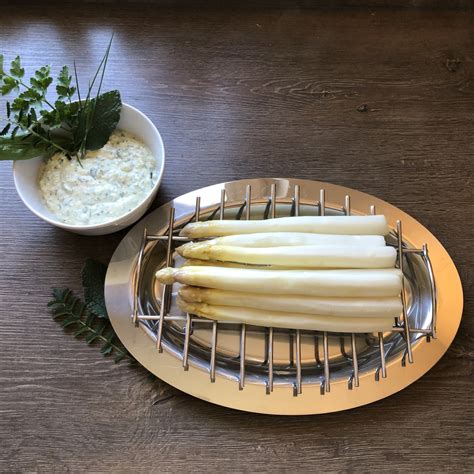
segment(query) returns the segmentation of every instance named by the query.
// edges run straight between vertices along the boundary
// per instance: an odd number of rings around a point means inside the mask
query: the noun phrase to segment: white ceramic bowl
[[[135,108],[124,103],[122,107],[121,116],[117,128],[129,132],[145,143],[156,159],[156,174],[158,178],[154,186],[146,198],[133,209],[120,217],[102,224],[86,225],[73,225],[62,222],[46,207],[40,195],[38,184],[38,176],[43,160],[41,156],[28,160],[16,161],[13,165],[13,171],[15,186],[20,197],[28,208],[35,214],[47,222],[56,226],[75,233],[86,235],[103,235],[118,231],[132,224],[142,217],[153,201],[160,185],[163,174],[165,161],[165,153],[162,138],[153,123],[141,112]]]

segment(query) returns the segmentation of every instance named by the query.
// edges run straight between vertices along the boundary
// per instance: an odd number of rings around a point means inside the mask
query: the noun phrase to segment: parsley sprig
[[[76,65],[74,61],[74,81],[68,66],[63,66],[59,72],[55,82],[56,99],[53,104],[47,98],[49,89],[53,82],[50,65],[43,66],[36,70],[29,80],[25,80],[25,72],[19,56],[12,60],[8,70],[4,64],[4,56],[0,54],[0,96],[9,96],[16,93],[16,97],[6,101],[5,117],[0,117],[0,160],[15,160],[28,159],[41,155],[50,156],[57,152],[62,152],[69,158],[76,157],[80,160],[88,150],[96,150],[103,147],[118,124],[122,105],[119,91],[115,90],[101,93],[102,85],[112,42],[112,38],[93,78],[90,82],[86,95],[81,97]]]

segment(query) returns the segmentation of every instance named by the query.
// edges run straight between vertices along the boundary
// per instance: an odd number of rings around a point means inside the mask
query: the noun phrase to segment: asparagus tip
[[[176,269],[175,269],[171,267],[166,267],[156,272],[155,277],[162,283],[167,284],[171,284],[175,281],[175,277]]]
[[[178,296],[177,301],[178,307],[183,311],[187,313],[194,313],[196,309],[194,304],[186,302],[181,296]]]
[[[201,299],[199,290],[193,287],[189,286],[183,286],[179,289],[178,293],[181,298],[185,301],[189,303],[198,302],[198,303],[202,302],[202,297]]]
[[[196,223],[189,223],[181,230],[179,235],[185,237],[192,237],[193,235],[193,231],[196,225]]]
[[[209,260],[210,256],[209,253],[211,245],[207,242],[200,242],[198,243],[194,243],[186,247],[183,251],[182,256],[188,258],[192,258],[204,260]]]

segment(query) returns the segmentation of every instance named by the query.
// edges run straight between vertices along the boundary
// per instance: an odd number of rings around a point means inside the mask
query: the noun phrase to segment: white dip
[[[69,159],[62,153],[55,154],[44,164],[39,180],[40,192],[47,207],[64,223],[88,225],[104,223],[124,215],[138,205],[150,192],[156,181],[156,161],[149,149],[141,142],[128,133],[116,129],[104,147],[95,151],[89,151],[81,161],[82,166],[76,158]]]

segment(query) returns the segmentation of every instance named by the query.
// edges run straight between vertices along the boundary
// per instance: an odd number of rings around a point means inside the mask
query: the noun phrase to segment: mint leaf
[[[4,66],[4,55],[2,54],[0,54],[0,80],[5,73]]]
[[[119,91],[113,90],[99,95],[96,99],[92,99],[87,107],[93,109],[89,112],[91,113],[90,125],[87,133],[87,137],[85,146],[86,150],[96,150],[102,148],[107,142],[111,134],[115,130],[120,119],[121,109],[122,105]]]
[[[84,291],[84,297],[88,310],[95,314],[98,318],[108,319],[108,316],[105,304],[104,291],[105,278],[107,270],[107,266],[97,261],[88,258],[82,270],[82,283]]]
[[[20,79],[24,76],[25,72],[24,68],[21,67],[21,61],[19,56],[17,56],[11,63],[10,74],[14,77]]]

